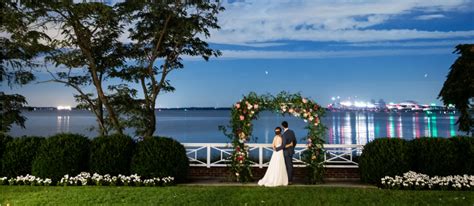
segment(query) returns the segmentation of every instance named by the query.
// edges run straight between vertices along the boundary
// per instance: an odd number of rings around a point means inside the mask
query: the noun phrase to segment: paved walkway
[[[289,186],[291,187],[335,187],[358,188],[377,188],[376,186],[365,184],[358,181],[327,181],[325,182],[326,183],[313,185],[305,184],[305,182],[293,182],[295,183]],[[179,185],[188,186],[240,186],[250,187],[254,186],[258,186],[256,180],[255,182],[245,183],[241,183],[225,181],[221,179],[195,179],[185,184],[181,184]]]

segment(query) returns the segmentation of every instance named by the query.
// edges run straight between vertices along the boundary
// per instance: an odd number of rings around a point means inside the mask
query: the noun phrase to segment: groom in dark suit
[[[289,184],[292,184],[293,176],[293,167],[292,158],[294,154],[294,149],[297,143],[294,131],[288,128],[288,123],[284,120],[281,124],[283,128],[284,131],[282,135],[282,142],[281,146],[276,148],[276,152],[283,149],[284,157],[287,171],[288,179]]]

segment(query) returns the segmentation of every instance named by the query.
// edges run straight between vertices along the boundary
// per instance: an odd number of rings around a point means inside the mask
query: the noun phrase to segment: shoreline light
[[[70,106],[63,106],[59,105],[61,106],[57,106],[57,110],[68,110],[68,111],[72,110],[72,107]]]

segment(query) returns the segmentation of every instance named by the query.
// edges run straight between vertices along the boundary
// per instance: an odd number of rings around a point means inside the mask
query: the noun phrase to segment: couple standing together
[[[292,175],[293,167],[292,158],[294,153],[294,149],[297,143],[295,135],[293,131],[288,128],[288,124],[285,120],[280,124],[283,128],[283,132],[280,127],[275,127],[275,136],[272,144],[274,152],[273,153],[267,170],[263,178],[258,181],[258,185],[263,186],[271,187],[278,186],[285,186],[292,183]]]

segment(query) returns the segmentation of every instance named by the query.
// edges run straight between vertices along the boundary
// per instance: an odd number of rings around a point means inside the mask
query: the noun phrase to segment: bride
[[[263,186],[271,187],[280,186],[284,186],[288,185],[288,179],[286,167],[283,152],[283,150],[275,151],[275,148],[280,146],[282,143],[281,128],[276,126],[275,131],[275,136],[273,140],[273,144],[272,144],[274,151],[271,158],[267,171],[262,179],[258,181],[258,185]],[[289,145],[285,145],[285,147],[291,146],[291,142]]]

